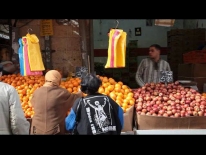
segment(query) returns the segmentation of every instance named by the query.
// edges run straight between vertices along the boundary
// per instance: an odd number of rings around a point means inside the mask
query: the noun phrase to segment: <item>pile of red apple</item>
[[[136,110],[139,115],[164,116],[162,117],[180,117],[201,116],[206,116],[206,98],[199,93],[195,90],[190,88],[185,88],[179,84],[178,80],[177,82],[167,84],[167,85],[160,83],[155,84],[155,83],[146,84],[141,88],[134,90],[134,97],[136,101],[135,106]]]

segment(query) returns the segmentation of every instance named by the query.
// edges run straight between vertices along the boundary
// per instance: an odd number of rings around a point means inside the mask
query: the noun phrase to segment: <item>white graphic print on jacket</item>
[[[113,124],[111,113],[112,107],[109,101],[108,97],[102,96],[97,96],[93,97],[89,97],[85,99],[84,100],[84,107],[85,105],[87,115],[90,123],[91,129],[93,134],[98,134],[105,133],[109,131],[116,131],[116,126],[114,125]]]

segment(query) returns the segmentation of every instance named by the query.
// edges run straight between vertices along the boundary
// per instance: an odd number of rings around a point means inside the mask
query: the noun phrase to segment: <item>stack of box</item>
[[[203,44],[205,41],[205,36],[206,29],[176,29],[169,31],[167,35],[168,35],[168,45],[169,49],[168,56],[168,61],[174,74],[174,80],[177,80],[178,76],[178,64],[184,63],[183,62],[183,54],[189,51],[197,50],[199,46]]]
[[[203,90],[203,86],[205,82],[206,84],[206,64],[179,64],[178,67],[178,79],[180,80],[184,80],[195,81],[197,84],[198,89],[201,93]]]
[[[183,55],[183,59],[184,63],[195,63],[193,64],[198,63],[206,63],[206,50],[194,50],[196,51],[191,51],[184,54]]]

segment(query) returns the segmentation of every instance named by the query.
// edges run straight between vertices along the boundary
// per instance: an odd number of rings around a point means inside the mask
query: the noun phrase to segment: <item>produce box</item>
[[[206,129],[206,118],[205,116],[199,117],[201,116],[195,117],[184,117],[178,118],[164,117],[156,116],[138,115],[137,113],[137,122],[138,130],[144,130],[161,129]]]
[[[178,76],[189,77],[206,77],[206,64],[179,64],[178,67]]]
[[[130,107],[128,111],[125,113],[124,114],[124,126],[122,132],[134,131],[133,130],[133,125],[134,111],[134,106]]]

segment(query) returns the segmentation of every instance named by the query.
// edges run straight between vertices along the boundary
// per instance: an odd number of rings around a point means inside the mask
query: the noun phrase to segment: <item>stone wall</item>
[[[82,64],[81,53],[80,42],[81,44],[80,36],[73,31],[75,31],[79,33],[79,29],[78,27],[74,27],[70,25],[58,25],[54,19],[53,22],[54,34],[51,38],[52,50],[56,50],[55,51],[52,55],[52,64],[54,69],[58,69],[63,70],[64,74],[68,74],[69,71],[73,71],[76,66],[81,66]],[[28,25],[21,27],[19,31],[20,37],[21,37],[27,34],[27,31],[30,27],[33,31],[29,32],[32,34],[32,33],[36,34],[40,41],[40,44],[41,50],[44,50],[44,38],[40,36],[40,20],[33,20],[33,21],[28,24]],[[17,27],[22,26],[25,22],[18,21],[20,22],[17,23]]]

